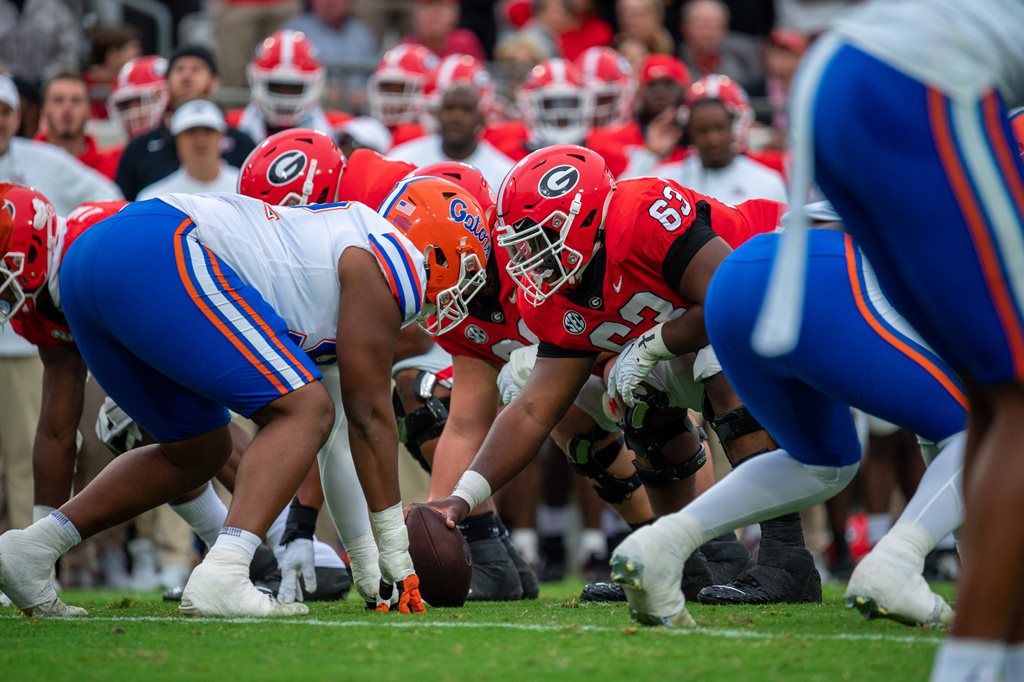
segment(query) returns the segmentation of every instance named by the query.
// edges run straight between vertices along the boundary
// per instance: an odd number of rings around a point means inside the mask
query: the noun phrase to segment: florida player
[[[636,469],[657,514],[673,512],[699,492],[695,479],[706,458],[695,428],[683,414],[638,401],[638,386],[661,360],[676,362],[659,377],[661,391],[672,391],[673,407],[702,409],[718,433],[733,463],[775,445],[731,390],[708,349],[702,321],[704,292],[715,268],[731,249],[753,234],[773,229],[778,219],[780,204],[754,200],[735,209],[664,180],[648,178],[614,184],[600,156],[581,147],[559,146],[532,153],[506,177],[499,200],[499,240],[510,252],[509,272],[520,287],[519,308],[527,325],[541,338],[538,361],[521,395],[499,416],[476,458],[450,497],[437,503],[455,521],[511,478],[532,456],[544,435],[554,427],[589,376],[601,351],[620,355],[615,365],[618,390],[630,409],[623,418],[626,441],[637,456]],[[764,527],[767,542],[745,588],[738,590],[746,601],[820,600],[820,587],[811,557],[803,547],[798,517],[786,517]],[[694,372],[694,360],[676,356],[702,351]],[[681,373],[688,362],[688,375],[703,380],[699,385]]]
[[[1019,586],[1024,554],[1024,531],[1016,519],[1024,473],[1024,461],[1017,455],[1024,429],[1024,340],[1022,307],[1024,172],[1004,113],[1024,101],[1024,48],[1016,30],[1024,19],[1024,5],[1006,0],[979,0],[973,3],[908,1],[898,3],[872,2],[852,11],[806,54],[789,104],[794,153],[793,192],[804,192],[813,179],[844,219],[844,224],[876,269],[880,283],[909,322],[967,384],[971,417],[965,471],[966,516],[963,531],[965,555],[952,638],[939,650],[933,680],[1024,678],[1024,607]],[[765,326],[758,328],[757,348],[768,356],[790,353],[799,325],[799,291],[806,234],[790,230],[777,259],[778,275],[766,300]]]
[[[758,357],[749,343],[778,244],[779,233],[759,235],[739,247],[719,266],[706,297],[705,325],[719,360],[746,405],[778,440],[780,448],[752,459],[684,508],[629,536],[612,556],[613,579],[625,585],[633,617],[646,624],[692,624],[679,589],[678,563],[707,538],[780,513],[798,511],[829,499],[851,482],[862,456],[850,405],[909,429],[929,441],[931,465],[897,524],[856,569],[847,589],[850,603],[872,616],[884,616],[914,624],[940,626],[952,620],[952,611],[921,576],[926,553],[961,524],[960,474],[963,458],[966,396],[958,378],[917,336],[883,296],[871,268],[825,206],[813,206],[817,216],[831,220],[831,229],[816,229],[811,234],[806,311],[797,351],[791,356],[769,359]]]
[[[379,540],[382,582],[378,610],[423,611],[399,501],[395,468],[397,437],[390,397],[390,365],[398,329],[436,310],[447,319],[458,319],[475,292],[469,275],[484,266],[488,253],[483,242],[452,214],[452,200],[461,200],[469,218],[481,219],[471,196],[443,180],[423,178],[398,186],[381,216],[355,202],[285,209],[237,195],[173,195],[132,205],[78,237],[63,262],[60,294],[75,338],[90,369],[111,396],[158,442],[121,456],[67,505],[29,528],[0,535],[0,586],[20,608],[37,615],[80,615],[83,611],[62,604],[48,579],[54,561],[82,538],[208,481],[230,454],[227,405],[263,426],[243,455],[225,529],[186,585],[180,609],[185,614],[266,616],[306,614],[304,604],[281,605],[248,582],[248,565],[259,539],[304,477],[333,423],[333,407],[308,350],[323,356],[325,342],[341,337],[337,354],[353,452]],[[138,311],[160,311],[144,324],[138,324]],[[286,330],[303,331],[301,346]],[[357,285],[359,296],[341,294]],[[131,321],[118,313],[137,311]]]

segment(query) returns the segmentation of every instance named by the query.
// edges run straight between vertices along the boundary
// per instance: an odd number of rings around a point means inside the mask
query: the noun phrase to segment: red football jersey
[[[517,287],[505,270],[509,258],[504,249],[495,249],[493,262],[487,266],[489,277],[499,277],[500,289],[497,296],[485,296],[486,290],[472,300],[469,306],[470,316],[449,332],[437,338],[437,343],[451,355],[467,356],[500,363],[506,363],[512,350],[537,343],[537,337],[528,329],[517,308]]]
[[[420,123],[407,123],[397,125],[391,128],[392,140],[392,149],[407,142],[417,139],[426,135],[427,133],[426,129]]]
[[[15,332],[37,347],[49,347],[74,344],[72,333],[49,285],[57,286],[60,264],[71,243],[88,228],[120,210],[128,202],[112,201],[108,202],[89,202],[81,205],[71,212],[58,228],[57,255],[50,261],[47,285],[39,288],[34,296],[27,297],[23,306],[10,321]]]
[[[594,151],[603,157],[610,171],[615,178],[619,177],[626,168],[628,164],[630,148],[644,145],[644,140],[640,127],[634,120],[623,125],[607,126],[594,129],[588,134],[584,146]]]
[[[417,168],[413,164],[384,157],[373,151],[365,148],[354,151],[348,160],[338,188],[338,201],[357,201],[377,210],[397,183]]]
[[[527,146],[529,139],[529,133],[523,122],[514,121],[510,122],[496,123],[486,127],[481,137],[514,161],[518,161],[525,157],[531,150]]]
[[[657,178],[637,178],[619,182],[610,203],[605,221],[604,248],[599,250],[585,271],[579,283],[569,288],[564,287],[539,306],[532,306],[520,297],[519,310],[528,327],[544,342],[568,350],[592,352],[620,352],[627,342],[657,324],[678,316],[690,303],[677,292],[678,278],[670,282],[665,273],[676,271],[680,239],[696,224],[699,213],[698,202],[707,202],[710,207],[710,228],[734,248],[756,234],[774,230],[784,207],[777,202],[762,200],[746,201],[735,208],[686,188],[674,181]]]

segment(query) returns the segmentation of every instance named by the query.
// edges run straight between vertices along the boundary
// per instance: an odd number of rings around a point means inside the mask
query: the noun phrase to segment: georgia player
[[[475,89],[479,97],[481,110],[487,120],[491,120],[498,102],[494,81],[484,65],[470,55],[454,54],[441,59],[429,76],[424,93],[424,111],[428,114],[435,112],[440,106],[443,95],[453,85],[459,83],[468,83]]]
[[[645,178],[614,183],[601,157],[581,147],[559,146],[533,152],[505,178],[499,197],[499,244],[510,252],[508,271],[520,288],[518,306],[529,328],[541,338],[536,365],[521,394],[498,418],[469,470],[464,474],[451,497],[436,503],[456,522],[521,469],[567,409],[595,367],[600,352],[619,355],[608,373],[609,392],[625,403],[622,421],[627,443],[637,456],[637,471],[657,514],[672,513],[699,492],[695,479],[706,458],[695,428],[678,408],[702,410],[734,464],[775,444],[733,393],[706,343],[701,304],[713,271],[731,249],[753,235],[775,229],[782,208],[777,202],[751,201],[734,208],[662,179]],[[764,542],[756,565],[740,577],[742,592],[748,601],[820,600],[820,585],[812,558],[803,546],[798,514],[763,524]]]
[[[632,120],[635,97],[637,89],[637,79],[628,61],[620,54],[611,48],[602,46],[596,46],[587,49],[576,58],[575,64],[581,75],[590,98],[589,112],[591,116],[590,125],[591,129],[625,125]]]
[[[290,30],[281,30],[266,38],[246,69],[251,91],[251,102],[244,109],[229,111],[226,117],[228,124],[246,133],[254,140],[259,141],[278,131],[297,127],[317,130],[328,134],[352,117],[341,112],[325,112],[319,104],[325,81],[325,69],[317,57],[311,41],[301,32]]]
[[[524,121],[493,125],[486,130],[483,137],[511,159],[518,161],[534,150],[556,144],[577,144],[583,142],[589,129],[589,98],[580,72],[572,62],[558,58],[546,60],[533,68],[519,92],[517,100]]]
[[[411,44],[400,44],[384,54],[367,83],[367,99],[371,116],[388,127],[392,135],[392,147],[424,135],[422,120],[426,106],[425,91],[432,74],[440,62],[435,54],[421,45]]]
[[[168,94],[166,84],[167,60],[158,56],[143,56],[131,60],[124,65],[118,73],[113,84],[107,107],[111,119],[117,122],[127,139],[133,139],[150,131],[159,124],[168,103]]]

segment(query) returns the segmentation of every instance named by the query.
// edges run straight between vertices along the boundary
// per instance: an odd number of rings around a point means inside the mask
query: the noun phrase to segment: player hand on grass
[[[618,396],[627,406],[632,407],[636,405],[644,394],[641,384],[648,376],[658,362],[672,358],[676,355],[668,350],[662,337],[662,323],[645,332],[626,346],[615,362],[608,379],[608,393],[613,400]]]
[[[317,581],[315,569],[315,553],[312,539],[296,539],[286,544],[280,564],[282,578],[278,593],[278,600],[283,603],[303,602],[303,584],[307,592],[314,592],[317,588]]]
[[[419,591],[419,580],[416,574],[409,551],[409,539],[400,502],[399,503],[379,512],[371,512],[371,523],[378,536],[379,564],[381,580],[376,599],[375,610],[382,612],[395,611],[402,613],[418,613],[426,610]]]

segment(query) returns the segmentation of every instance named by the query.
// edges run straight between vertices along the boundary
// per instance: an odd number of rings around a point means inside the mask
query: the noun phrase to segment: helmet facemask
[[[26,301],[26,296],[17,278],[24,272],[25,257],[23,253],[8,252],[0,260],[0,327],[6,323],[17,314]]]
[[[283,74],[261,73],[259,69],[252,68],[250,75],[252,86],[252,98],[257,104],[268,125],[279,128],[296,126],[306,114],[318,105],[324,84],[324,73],[320,71],[312,74],[298,73]]]
[[[467,318],[469,314],[468,305],[487,283],[486,269],[481,264],[476,254],[463,246],[457,252],[459,259],[459,275],[455,285],[437,292],[429,306],[424,306],[424,315],[418,325],[430,336],[439,336],[451,330]],[[425,260],[429,278],[430,256],[434,255],[434,261],[439,265],[445,266],[444,253],[435,247],[428,247]]]
[[[421,106],[423,90],[423,83],[407,78],[382,74],[374,74],[370,79],[367,90],[368,103],[372,116],[388,126],[418,122],[421,114]]]

